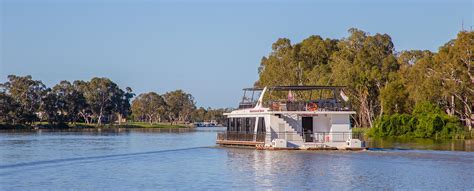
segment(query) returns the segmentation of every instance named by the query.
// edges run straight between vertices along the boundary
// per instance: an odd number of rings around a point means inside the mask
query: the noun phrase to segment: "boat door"
[[[305,142],[313,142],[313,136],[312,138],[313,130],[313,117],[302,117],[302,123],[303,135]]]

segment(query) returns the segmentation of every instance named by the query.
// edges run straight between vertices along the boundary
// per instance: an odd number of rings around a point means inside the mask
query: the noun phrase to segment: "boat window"
[[[254,130],[256,118],[254,117],[250,117],[252,118],[244,118],[245,120],[245,132],[253,132]]]
[[[256,124],[256,118],[254,117],[251,117],[247,118],[228,118],[228,124],[227,131],[234,132],[254,132],[255,122]]]
[[[235,118],[235,131],[240,131],[240,130],[242,126],[242,118]]]
[[[237,131],[236,127],[237,129],[236,122],[236,118],[229,118],[229,125],[227,130],[230,131]]]
[[[225,121],[226,127],[227,127],[227,131],[229,131],[230,127],[230,124],[231,118],[227,118]]]
[[[265,122],[264,117],[259,117],[257,129],[257,133],[261,133],[266,131],[265,128],[266,130],[265,126]]]

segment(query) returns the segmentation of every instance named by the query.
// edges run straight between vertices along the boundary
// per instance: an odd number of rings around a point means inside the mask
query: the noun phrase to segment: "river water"
[[[161,190],[220,190],[224,189],[239,190],[259,190],[264,189],[287,190],[328,190],[369,189],[373,190],[386,189],[422,189],[431,190],[474,189],[474,152],[431,150],[418,149],[441,149],[445,147],[412,147],[407,143],[397,143],[393,140],[384,142],[379,140],[369,142],[374,146],[378,145],[383,148],[355,152],[343,151],[266,151],[250,149],[215,147],[216,128],[199,128],[191,131],[172,132],[153,130],[136,130],[89,132],[0,132],[0,190],[142,190],[146,189]]]

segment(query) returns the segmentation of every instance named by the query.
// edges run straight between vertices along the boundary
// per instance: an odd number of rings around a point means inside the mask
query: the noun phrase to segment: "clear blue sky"
[[[355,27],[371,33],[387,33],[392,37],[397,51],[411,49],[425,49],[436,51],[440,45],[454,38],[464,22],[464,27],[468,29],[473,25],[473,0],[419,1],[404,0],[364,1],[359,0],[349,1],[254,1],[250,0],[238,1],[202,1],[198,3],[192,0],[170,1],[135,1],[90,0],[86,1],[70,0],[51,0],[47,1],[35,0],[1,0],[0,82],[4,82],[8,74],[25,75],[29,74],[51,86],[62,80],[87,80],[95,76],[110,78],[122,87],[129,86],[137,93],[152,91],[160,93],[177,89],[182,89],[194,95],[198,106],[210,107],[236,107],[241,95],[241,88],[251,86],[258,77],[257,71],[261,58],[270,52],[272,42],[281,37],[287,37],[294,43],[314,34],[332,38],[346,37],[348,28]]]

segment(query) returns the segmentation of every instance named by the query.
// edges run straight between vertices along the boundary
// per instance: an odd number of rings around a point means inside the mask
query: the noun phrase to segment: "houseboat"
[[[306,150],[335,149],[359,150],[364,148],[364,144],[363,137],[359,134],[352,133],[351,120],[351,116],[357,112],[352,111],[347,96],[343,93],[344,86],[272,86],[274,87],[254,88],[247,88],[243,89],[244,95],[237,109],[229,113],[223,113],[227,118],[227,131],[218,133],[216,143],[220,145],[229,146],[249,146],[261,149],[308,149]]]

